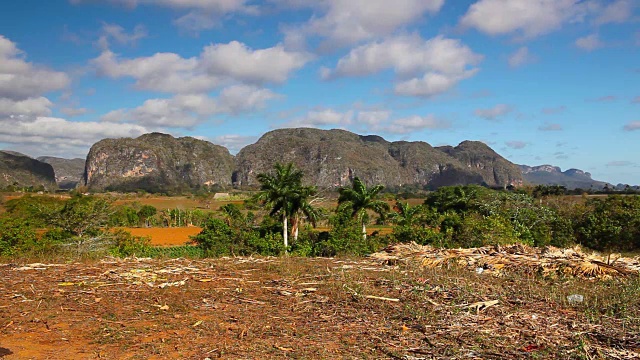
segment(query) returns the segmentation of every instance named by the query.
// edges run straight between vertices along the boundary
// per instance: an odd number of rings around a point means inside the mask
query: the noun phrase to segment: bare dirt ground
[[[500,278],[459,268],[427,269],[408,264],[392,266],[366,259],[311,259],[284,257],[280,258],[233,258],[194,260],[108,259],[75,263],[51,264],[29,264],[22,262],[0,264],[0,359],[267,359],[271,358],[320,359],[556,359],[638,358],[640,350],[640,307],[638,278],[592,281],[568,278],[544,279],[536,275],[508,274]],[[567,302],[567,295],[584,294],[584,302],[574,304]]]
[[[190,241],[190,237],[199,234],[203,229],[199,227],[185,227],[163,228],[136,228],[133,227],[129,228],[121,228],[129,232],[133,235],[136,236],[148,237],[150,240],[150,244],[156,246],[179,246],[184,245]]]

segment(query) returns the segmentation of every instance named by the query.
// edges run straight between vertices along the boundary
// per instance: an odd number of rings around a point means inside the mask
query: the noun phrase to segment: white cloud
[[[622,23],[628,21],[632,17],[634,8],[638,5],[631,0],[615,0],[617,1],[612,1],[602,9],[598,11],[599,14],[596,18],[594,22],[597,25],[601,25],[609,23]]]
[[[494,121],[498,120],[501,117],[509,113],[513,110],[509,105],[503,104],[498,104],[492,108],[484,109],[476,109],[473,113],[477,116],[483,118],[487,120]]]
[[[625,125],[624,128],[625,131],[633,131],[640,130],[640,121],[632,121]]]
[[[14,149],[28,153],[59,156],[85,156],[88,148],[96,142],[104,138],[134,137],[148,132],[146,128],[132,124],[115,124],[96,122],[72,122],[60,118],[15,116],[0,119],[0,143],[11,144]]]
[[[39,116],[44,115],[49,115],[51,112],[50,107],[51,109],[52,104],[46,97],[38,97],[36,98],[30,98],[22,100],[14,100],[7,98],[0,98],[0,117],[4,116],[19,115]]]
[[[444,4],[444,0],[397,0],[393,1],[383,0],[326,0],[313,3],[295,1],[296,5],[301,6],[312,4],[323,14],[319,16],[314,15],[308,22],[299,27],[291,27],[285,30],[285,34],[298,34],[304,36],[319,36],[325,38],[322,48],[331,48],[344,46],[389,35],[398,29],[418,21],[424,17],[426,13],[437,13]]]
[[[118,5],[123,5],[132,8],[142,5],[151,5],[167,7],[177,9],[197,9],[207,11],[214,11],[223,13],[237,11],[246,11],[251,9],[253,7],[246,5],[247,0],[70,0],[71,4],[92,3],[110,3]]]
[[[605,45],[599,38],[598,34],[592,34],[587,36],[579,38],[575,41],[575,45],[580,49],[588,51],[592,51],[601,47]]]
[[[521,47],[508,57],[508,63],[510,67],[515,68],[526,64],[535,61],[535,57],[529,51],[527,47]]]
[[[268,101],[276,99],[282,98],[282,95],[277,94],[267,89],[243,85],[235,85],[223,89],[219,97],[219,111],[229,113],[239,113],[254,110],[263,109]]]
[[[210,14],[204,13],[197,11],[191,11],[186,14],[181,16],[173,21],[176,26],[187,33],[196,34],[203,30],[207,30],[211,29],[220,25],[219,18]]]
[[[166,127],[175,128],[190,128],[209,119],[214,114],[233,114],[256,110],[264,107],[267,101],[281,97],[267,89],[263,89],[255,87],[242,85],[237,85],[223,89],[218,98],[212,98],[202,94],[184,94],[164,99],[148,99],[140,106],[130,110],[126,109],[120,109],[109,112],[100,118],[102,122],[134,122],[152,128]]]
[[[513,149],[521,149],[525,148],[528,144],[528,143],[521,141],[508,141],[504,144]]]
[[[326,128],[324,127],[351,129],[356,128],[356,131],[373,132],[392,134],[406,134],[427,129],[446,129],[451,127],[451,122],[438,118],[432,114],[421,116],[417,115],[394,119],[392,121],[392,112],[388,110],[377,109],[365,110],[357,110],[357,106],[355,110],[341,111],[337,111],[334,109],[321,109],[309,111],[303,116],[281,125],[284,127],[303,127]]]
[[[107,50],[98,57],[90,61],[99,75],[114,78],[130,77],[136,80],[135,86],[139,89],[173,93],[201,93],[217,87],[221,85],[222,79],[205,73],[198,68],[199,62],[198,58],[190,58],[186,59],[174,53],[157,53],[152,56],[121,60],[112,52]]]
[[[127,33],[124,28],[116,24],[111,24],[104,22],[102,28],[102,33],[97,42],[100,48],[104,50],[108,49],[110,44],[109,41],[112,40],[121,45],[135,45],[137,41],[148,36],[147,29],[142,25],[135,26],[131,33]]]
[[[89,3],[108,3],[125,6],[129,8],[135,8],[142,5],[149,6],[156,6],[168,8],[178,11],[188,11],[188,13],[182,15],[173,22],[177,27],[184,31],[191,33],[197,33],[203,30],[210,29],[216,26],[224,16],[237,13],[241,14],[258,15],[259,9],[257,6],[249,4],[250,0],[70,0],[72,4]]]
[[[255,142],[259,138],[256,136],[247,136],[232,134],[227,135],[217,136],[210,139],[212,143],[226,147],[233,155],[239,151],[244,147]]]
[[[306,64],[311,58],[303,53],[286,51],[281,45],[265,49],[254,50],[239,42],[233,41],[228,44],[216,44],[205,47],[199,57],[184,58],[174,53],[157,53],[152,56],[121,60],[111,51],[105,51],[91,62],[99,75],[115,78],[130,77],[136,80],[135,86],[139,89],[173,93],[203,93],[233,82],[243,82],[257,84],[273,82],[278,83],[284,82],[292,72],[297,70]]]
[[[372,126],[377,126],[383,122],[387,121],[391,117],[391,112],[387,110],[369,110],[365,111],[359,111],[355,120],[356,124],[362,124]]]
[[[69,77],[64,73],[42,68],[25,61],[22,51],[13,42],[1,35],[0,36],[0,98],[6,98],[18,101],[38,97],[48,92],[62,89],[68,86],[70,82]]]
[[[357,47],[344,57],[339,60],[335,69],[323,71],[325,79],[348,76],[363,76],[377,73],[390,68],[404,81],[398,82],[395,88],[397,94],[429,97],[447,91],[461,80],[471,77],[478,71],[475,67],[483,58],[458,40],[445,38],[440,36],[425,41],[418,35],[404,35],[389,38],[380,42],[374,42]]]
[[[401,134],[405,134],[426,129],[443,129],[450,128],[451,126],[450,122],[439,119],[432,114],[425,116],[414,116],[393,120],[390,125],[385,128],[386,132]]]
[[[523,38],[531,38],[545,34],[558,29],[565,23],[573,21],[581,21],[588,11],[588,4],[579,0],[480,0],[471,6],[460,21],[460,25],[465,28],[473,28],[490,35],[500,35],[516,33]]]
[[[244,44],[236,41],[225,44],[216,44],[205,47],[201,56],[201,64],[204,69],[211,74],[221,76],[230,77],[239,81],[251,83],[282,83],[289,77],[290,73],[301,68],[310,60],[310,56],[304,53],[286,51],[282,45],[264,49],[253,50]]]
[[[354,111],[340,112],[330,109],[324,109],[320,110],[309,111],[307,114],[284,125],[290,127],[316,127],[331,126],[344,127],[351,124],[354,119]]]

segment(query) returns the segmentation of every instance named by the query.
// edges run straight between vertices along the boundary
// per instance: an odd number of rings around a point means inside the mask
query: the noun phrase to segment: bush
[[[109,249],[109,253],[113,256],[122,257],[135,256],[133,255],[141,256],[147,252],[150,245],[150,239],[147,237],[134,236],[129,232],[118,228],[113,234],[113,246]]]
[[[597,250],[604,250],[608,251],[617,250],[628,251],[640,249],[640,196],[622,196],[614,195],[603,200],[599,199],[590,199],[586,205],[592,209],[577,225],[577,231],[578,241],[584,245]]]
[[[4,217],[0,219],[0,256],[10,256],[23,253],[35,247],[37,240],[35,231],[29,223],[23,219],[19,218]]]

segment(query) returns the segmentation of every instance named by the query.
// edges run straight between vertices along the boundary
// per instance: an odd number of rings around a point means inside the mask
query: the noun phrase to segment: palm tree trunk
[[[296,214],[293,219],[292,226],[292,231],[294,239],[294,241],[295,243],[298,239],[299,222],[299,216]]]
[[[288,246],[288,221],[287,216],[285,213],[283,216],[283,233],[284,245],[286,249]]]
[[[362,230],[363,240],[366,240],[367,237],[366,226],[364,222],[362,224]]]

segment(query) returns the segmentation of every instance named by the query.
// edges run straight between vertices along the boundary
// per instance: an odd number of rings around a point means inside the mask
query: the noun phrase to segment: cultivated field
[[[640,354],[640,304],[637,295],[640,283],[637,277],[599,281],[563,278],[544,279],[534,275],[512,273],[500,278],[455,267],[447,269],[425,269],[412,265],[390,266],[364,259],[232,258],[197,260],[117,260],[64,264],[0,264],[0,354],[6,359],[189,359],[221,358],[264,359],[270,358],[364,359],[589,359],[606,358],[633,359]],[[566,298],[572,294],[584,294],[584,302],[572,304]]]

